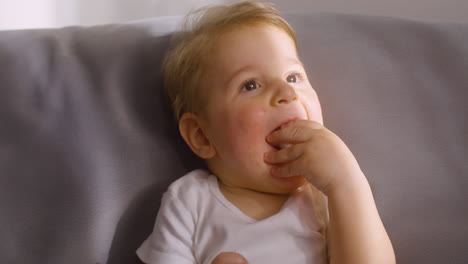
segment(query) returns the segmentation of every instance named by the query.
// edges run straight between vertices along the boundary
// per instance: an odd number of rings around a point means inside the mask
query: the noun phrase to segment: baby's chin
[[[293,177],[281,178],[274,178],[276,184],[279,190],[278,191],[282,194],[291,194],[296,192],[301,189],[300,188],[308,183],[304,176],[291,176]]]

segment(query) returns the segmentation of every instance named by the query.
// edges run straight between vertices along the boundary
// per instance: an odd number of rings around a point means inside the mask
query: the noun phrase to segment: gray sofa
[[[161,196],[168,184],[193,168],[202,167],[203,163],[192,155],[180,139],[169,109],[161,94],[161,62],[169,44],[170,33],[175,29],[180,17],[164,17],[135,23],[58,29],[7,31],[0,32],[0,264],[48,263],[53,264],[139,263],[134,251],[150,232],[158,209]],[[355,154],[373,189],[378,208],[394,246],[398,263],[406,264],[425,263],[468,263],[468,48],[468,24],[424,22],[391,18],[333,14],[287,14],[286,18],[296,30],[299,40],[299,51],[313,85],[321,99],[326,126],[340,136]]]

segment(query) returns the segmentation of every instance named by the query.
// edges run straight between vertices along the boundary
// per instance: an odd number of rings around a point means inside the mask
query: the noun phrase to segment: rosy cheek
[[[258,149],[256,146],[260,146],[264,139],[263,135],[265,134],[264,127],[266,110],[263,108],[254,107],[248,108],[246,107],[233,116],[229,126],[230,135],[228,139],[229,143],[229,147],[234,155],[242,157],[239,158],[252,158],[257,155]]]
[[[318,122],[323,125],[323,120],[321,107],[320,102],[317,96],[314,92],[310,92],[312,93],[307,94],[302,101],[302,102],[306,109],[309,120],[315,121]]]

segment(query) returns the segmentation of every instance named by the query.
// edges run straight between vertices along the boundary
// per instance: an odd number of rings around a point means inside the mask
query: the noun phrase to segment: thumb
[[[216,256],[211,263],[212,264],[248,264],[248,262],[243,256],[238,253],[234,252],[223,252]]]
[[[279,129],[274,131],[266,137],[268,143],[273,144],[283,143],[290,144],[296,144],[304,142],[309,140],[314,130],[325,128],[319,123],[314,121],[308,120],[296,120],[288,123]]]

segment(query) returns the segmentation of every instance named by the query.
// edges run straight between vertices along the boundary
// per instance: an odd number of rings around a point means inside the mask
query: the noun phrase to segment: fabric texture
[[[153,232],[138,250],[138,254],[145,263],[211,264],[212,260],[221,252],[238,252],[252,264],[259,264],[263,263],[280,264],[286,263],[295,264],[311,263],[324,264],[326,259],[325,246],[325,239],[320,232],[321,227],[310,207],[311,195],[309,187],[289,198],[278,213],[264,220],[258,221],[246,215],[224,197],[219,188],[217,178],[204,170],[196,170],[189,173],[170,185],[168,191],[164,194]]]
[[[135,251],[152,230],[162,194],[171,182],[195,168],[203,167],[182,142],[161,91],[161,63],[180,17],[153,19],[131,24],[40,30],[2,31],[0,37],[0,263],[46,263],[51,264],[74,263],[139,263]],[[332,14],[291,14],[286,17],[297,33],[299,52],[312,84],[322,103],[325,126],[342,138],[355,155],[370,183],[382,218],[394,246],[398,263],[466,263],[468,259],[468,196],[466,190],[468,186],[468,108],[466,102],[468,95],[468,25],[461,23],[436,23],[390,18]]]

